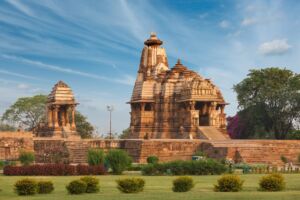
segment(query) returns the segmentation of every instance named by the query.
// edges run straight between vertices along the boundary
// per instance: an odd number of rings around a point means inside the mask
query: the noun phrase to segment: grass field
[[[258,183],[259,178],[264,175],[241,175],[242,179],[245,180],[243,192],[234,193],[222,193],[213,191],[213,185],[220,176],[193,176],[196,183],[196,186],[190,192],[184,193],[175,193],[171,191],[173,176],[142,176],[146,181],[146,186],[143,192],[136,194],[122,194],[117,190],[115,180],[126,177],[128,176],[99,176],[101,188],[99,193],[95,194],[73,195],[68,195],[65,186],[70,180],[76,179],[79,177],[68,176],[70,177],[31,177],[37,179],[45,179],[52,180],[56,189],[52,194],[29,196],[17,196],[13,191],[13,184],[19,179],[24,177],[14,177],[0,176],[0,186],[1,190],[0,195],[0,200],[19,200],[24,199],[28,200],[32,199],[51,200],[81,200],[85,199],[90,200],[133,200],[137,199],[148,200],[206,200],[216,199],[229,200],[235,199],[244,200],[257,200],[261,199],[270,200],[300,200],[300,174],[288,174],[283,176],[285,176],[287,184],[286,190],[282,192],[263,192],[257,191]]]

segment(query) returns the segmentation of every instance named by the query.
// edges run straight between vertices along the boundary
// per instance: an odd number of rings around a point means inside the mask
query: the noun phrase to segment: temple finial
[[[181,65],[181,61],[178,57],[177,64],[180,65]]]

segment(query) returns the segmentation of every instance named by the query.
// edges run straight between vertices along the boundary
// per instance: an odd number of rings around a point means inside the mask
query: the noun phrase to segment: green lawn
[[[215,183],[219,176],[193,176],[196,183],[196,186],[190,192],[184,193],[175,193],[171,191],[173,176],[142,176],[146,181],[145,191],[137,194],[121,194],[116,188],[115,180],[119,178],[123,178],[128,176],[99,176],[101,188],[99,193],[95,194],[73,195],[68,195],[64,186],[71,180],[79,178],[77,177],[31,177],[38,179],[45,179],[52,180],[56,190],[51,194],[20,197],[13,192],[13,184],[19,179],[24,177],[12,177],[0,176],[0,187],[2,190],[0,193],[0,199],[19,200],[24,199],[28,200],[32,199],[59,200],[67,199],[74,200],[84,199],[91,200],[133,200],[137,199],[154,200],[185,200],[187,199],[192,200],[217,199],[228,200],[237,199],[241,200],[250,199],[256,200],[260,199],[273,200],[292,200],[290,199],[299,200],[300,198],[300,174],[288,174],[283,176],[285,176],[287,183],[287,189],[283,192],[261,192],[257,191],[258,181],[262,175],[241,175],[242,179],[245,180],[243,192],[234,193],[221,193],[213,191],[213,184]]]

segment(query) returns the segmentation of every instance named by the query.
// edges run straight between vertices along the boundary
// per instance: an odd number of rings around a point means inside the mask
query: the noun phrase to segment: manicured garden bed
[[[176,193],[172,191],[172,182],[177,176],[133,176],[144,178],[146,183],[144,191],[136,194],[122,194],[117,188],[116,180],[120,179],[120,178],[133,177],[124,175],[118,176],[109,175],[105,176],[96,176],[100,181],[100,192],[98,193],[75,195],[69,195],[65,187],[70,181],[80,178],[80,176],[40,176],[30,177],[39,180],[51,180],[55,186],[55,190],[51,194],[47,194],[30,196],[25,196],[26,200],[35,199],[49,200],[51,199],[82,200],[86,199],[93,200],[103,199],[108,200],[123,200],[121,199],[132,200],[138,199],[145,200],[157,200],[161,199],[168,200],[180,200],[184,199],[193,200],[200,200],[223,199],[221,200],[244,199],[270,199],[275,200],[283,199],[287,200],[292,199],[297,199],[300,195],[300,174],[285,174],[284,176],[287,182],[285,191],[279,192],[263,192],[257,190],[259,179],[265,174],[250,174],[246,175],[241,175],[241,179],[245,180],[244,186],[242,192],[232,193],[214,192],[214,185],[221,176],[191,176],[194,180],[195,186],[192,190],[186,193]],[[21,196],[18,196],[14,193],[13,188],[14,183],[18,180],[24,178],[20,176],[0,176],[0,199],[20,200],[25,198]]]

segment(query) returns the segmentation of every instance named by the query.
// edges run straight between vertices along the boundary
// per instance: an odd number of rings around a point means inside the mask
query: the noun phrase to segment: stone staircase
[[[68,141],[66,145],[69,153],[69,162],[75,164],[75,163],[78,164],[80,163],[81,164],[87,163],[87,155],[89,147],[88,143],[81,141]]]
[[[198,132],[199,130],[203,136],[209,140],[229,140],[229,137],[227,136],[219,130],[217,128],[210,126],[199,126],[198,128]]]

